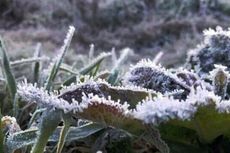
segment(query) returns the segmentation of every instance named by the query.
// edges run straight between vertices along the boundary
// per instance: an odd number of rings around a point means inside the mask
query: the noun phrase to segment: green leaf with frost
[[[11,135],[7,138],[6,145],[9,151],[10,150],[14,150],[22,148],[35,143],[37,137],[38,131],[38,129],[36,128],[32,128],[24,131],[17,132]],[[85,138],[103,129],[104,127],[98,124],[94,123],[90,123],[85,125],[77,127],[70,127],[69,131],[66,138],[66,142],[70,142],[81,139]],[[61,130],[61,128],[57,128],[54,132],[52,136],[49,138],[49,142],[57,142],[59,138]]]

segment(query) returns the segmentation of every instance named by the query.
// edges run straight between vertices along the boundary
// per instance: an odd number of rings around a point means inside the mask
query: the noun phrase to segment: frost
[[[192,89],[186,100],[180,101],[172,97],[166,96],[162,96],[155,98],[152,100],[148,100],[140,102],[137,106],[135,110],[133,110],[132,115],[136,118],[141,120],[146,123],[151,123],[157,125],[161,123],[161,122],[165,122],[171,119],[188,120],[192,118],[196,112],[199,107],[206,106],[212,104],[216,104],[216,105],[218,109],[219,110],[223,111],[223,105],[220,105],[220,97],[216,96],[212,91],[208,91],[207,89],[203,89],[200,87],[196,88],[198,89]],[[228,110],[230,107],[230,105],[228,105]]]
[[[199,45],[196,49],[194,49],[189,53],[187,62],[186,66],[195,70],[200,74],[198,75],[206,75],[212,70],[213,70],[215,64],[220,64],[228,67],[228,71],[229,70],[230,64],[230,29],[224,31],[221,27],[217,27],[216,30],[210,29],[204,31],[204,35],[205,37],[203,43]]]
[[[113,101],[110,97],[106,98],[97,96],[99,95],[87,94],[89,95],[84,95],[81,102],[73,101],[72,105],[71,103],[73,109],[73,113],[77,115],[77,117],[93,121],[98,122],[104,123],[108,125],[112,125],[122,123],[122,119],[123,119],[130,116],[129,104],[127,103],[125,103],[121,104],[120,101]]]
[[[111,97],[107,97],[109,98],[107,99],[103,97],[99,97],[98,95],[88,94],[89,95],[84,94],[82,98],[82,102],[77,104],[80,112],[81,112],[85,109],[86,109],[90,106],[104,105],[114,109],[120,113],[123,113],[121,114],[125,115],[129,113],[129,108],[128,110],[129,104],[127,103],[121,104],[120,101],[115,101],[111,100]]]
[[[131,85],[138,86],[156,91],[162,93],[171,92],[177,89],[180,90],[184,90],[185,92],[185,96],[190,89],[190,87],[175,74],[171,72],[163,67],[159,65],[157,65],[153,62],[149,60],[143,59],[145,60],[142,60],[134,66],[132,66],[130,70],[126,75],[124,78],[123,83],[125,85]]]
[[[167,120],[174,119],[180,119],[184,120],[186,119],[190,119],[196,110],[196,108],[190,104],[185,102],[181,102],[178,100],[174,99],[171,97],[158,97],[153,100],[145,101],[142,102],[137,105],[136,110],[133,111],[133,115],[134,117],[143,121],[146,123],[152,123],[156,125],[162,122],[169,121]]]
[[[26,82],[28,81],[24,81],[24,82],[18,85],[18,89],[17,91],[20,97],[25,101],[31,103],[35,103],[40,106],[43,107],[54,109],[60,109],[64,111],[64,112],[68,112],[71,111],[71,105],[66,101],[62,99],[57,97],[54,93],[50,92],[49,94],[44,88],[38,88],[35,83],[35,85],[28,83]]]
[[[150,95],[154,96],[158,94],[157,93],[151,90],[135,86],[128,86],[130,85],[124,86],[113,86],[109,84],[104,80],[99,79],[96,81],[90,79],[84,82],[78,82],[77,84],[73,84],[67,87],[65,87],[60,91],[60,95],[59,97],[71,103],[74,100],[79,102],[83,101],[82,100],[83,93],[87,95],[93,93],[94,95],[98,95],[100,97],[104,97],[106,98],[111,97],[111,99],[116,101],[119,100],[123,103],[126,101],[133,103],[132,108],[138,102]]]

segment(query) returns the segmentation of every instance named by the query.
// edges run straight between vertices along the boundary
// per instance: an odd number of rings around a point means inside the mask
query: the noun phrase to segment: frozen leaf
[[[149,89],[159,92],[163,94],[168,92],[172,92],[175,90],[184,90],[184,91],[181,97],[185,97],[189,92],[190,91],[190,87],[186,84],[186,82],[181,81],[176,74],[174,74],[168,70],[167,70],[159,65],[157,65],[153,62],[149,60],[142,60],[130,69],[130,70],[126,75],[123,82],[124,85],[133,85],[138,86]]]
[[[59,97],[71,103],[73,99],[74,100],[79,102],[83,101],[82,100],[83,93],[87,95],[87,94],[94,93],[92,94],[97,95],[100,97],[106,97],[106,98],[110,97],[112,98],[110,99],[115,101],[120,100],[121,103],[128,102],[132,108],[134,108],[138,102],[144,99],[150,95],[154,97],[154,96],[158,95],[156,93],[150,90],[145,89],[138,87],[133,86],[119,87],[109,85],[107,82],[100,80],[97,81],[89,80],[83,83],[73,84],[65,89],[62,90],[60,95]]]
[[[207,75],[210,71],[214,69],[214,65],[216,64],[220,64],[228,67],[228,71],[229,70],[230,64],[230,29],[224,31],[221,27],[217,27],[216,30],[210,29],[204,31],[204,36],[205,38],[203,43],[199,45],[196,49],[190,51],[189,55],[188,53],[188,58],[186,66],[189,68],[195,69],[200,75]]]

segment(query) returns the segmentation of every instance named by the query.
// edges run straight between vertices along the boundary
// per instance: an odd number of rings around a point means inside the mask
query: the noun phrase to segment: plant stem
[[[65,142],[66,137],[68,133],[70,126],[71,121],[70,123],[71,116],[64,114],[63,118],[64,122],[64,125],[61,131],[59,140],[56,153],[61,153],[62,150]]]
[[[31,153],[43,153],[47,143],[50,136],[57,127],[61,120],[61,118],[62,112],[59,110],[55,110],[53,111],[46,112],[43,115],[42,121],[40,127],[40,134],[39,132],[37,140],[32,150]]]

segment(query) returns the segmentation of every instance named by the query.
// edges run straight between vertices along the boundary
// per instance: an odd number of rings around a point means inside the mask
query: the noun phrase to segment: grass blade
[[[38,83],[40,72],[40,67],[41,69],[40,62],[36,61],[38,62],[34,63],[33,68],[33,78],[34,80],[33,81]],[[41,56],[41,43],[38,43],[36,47],[35,53],[34,54],[34,58],[37,58]]]
[[[52,67],[51,70],[51,71],[46,82],[45,88],[47,89],[45,90],[50,90],[51,86],[52,86],[52,82],[53,82],[56,76],[60,66],[67,51],[70,45],[70,43],[72,39],[73,35],[75,31],[75,28],[71,26],[70,25],[65,41],[64,39],[64,44],[61,49],[60,51],[60,55],[58,56],[54,62]]]
[[[94,61],[82,69],[80,70],[79,74],[81,75],[85,75],[91,73],[94,69],[95,71],[91,74],[96,75],[97,72],[100,66],[100,65],[104,59],[111,55],[111,53],[102,53],[97,57],[96,57]],[[76,81],[77,75],[73,75],[71,76],[66,80],[64,81],[63,85],[66,86],[67,86]]]
[[[97,57],[96,57],[94,61],[82,69],[80,70],[80,74],[85,75],[89,73],[93,70],[94,70],[94,68],[101,64],[102,61],[106,58],[112,54],[110,53],[102,53]]]
[[[46,57],[32,57],[34,58],[30,58],[18,60],[11,62],[10,63],[11,66],[13,67],[18,66],[24,64],[38,63],[40,61],[45,61],[50,59]]]
[[[0,40],[0,48],[1,56],[2,58],[1,63],[3,67],[3,69],[7,82],[7,87],[9,88],[11,97],[12,99],[12,103],[15,97],[16,91],[17,93],[16,81],[11,68],[9,58],[8,58],[6,49],[3,41],[1,37]]]
[[[111,74],[108,79],[108,82],[113,85],[115,84],[119,75],[118,76],[119,72],[119,70],[118,72],[120,66],[124,61],[127,57],[131,51],[131,49],[127,48],[125,48],[122,52],[120,57],[116,62],[112,70],[111,69]]]

